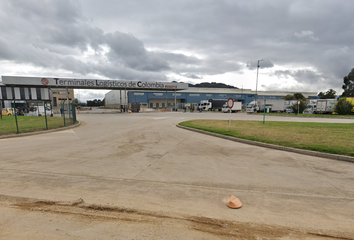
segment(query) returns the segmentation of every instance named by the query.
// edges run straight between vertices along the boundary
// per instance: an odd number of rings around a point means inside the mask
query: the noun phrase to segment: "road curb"
[[[350,119],[354,120],[354,118],[352,117],[331,117],[319,116],[321,117],[315,116],[310,116],[288,115],[281,116],[279,115],[266,115],[266,117],[287,117],[292,118],[290,117],[306,118],[310,118],[327,119]],[[257,113],[256,115],[264,116],[263,115],[263,114]],[[316,115],[315,113],[314,115]]]
[[[41,134],[54,132],[61,131],[77,127],[81,125],[81,122],[79,122],[75,124],[70,126],[60,128],[52,129],[41,131],[31,132],[25,133],[13,134],[0,136],[0,139],[4,139],[11,138],[20,137],[36,135]]]
[[[176,126],[180,128],[200,133],[208,135],[225,139],[233,141],[247,144],[252,145],[269,148],[279,150],[307,155],[314,156],[342,161],[350,162],[354,163],[354,157],[347,156],[334,154],[325,153],[307,150],[299,149],[288,147],[280,146],[272,144],[265,143],[248,140],[224,135],[205,131],[203,130],[196,129],[183,126],[182,126],[178,124]]]

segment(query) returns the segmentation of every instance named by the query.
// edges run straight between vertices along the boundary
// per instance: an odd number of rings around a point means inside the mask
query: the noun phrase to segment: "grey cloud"
[[[202,79],[204,78],[193,74],[180,74],[181,76],[192,79],[199,79],[197,80]]]
[[[259,59],[259,60],[263,60],[259,62],[259,68],[263,69],[266,68],[270,68],[274,67],[274,64],[268,59]],[[258,60],[252,60],[254,61],[248,61],[246,65],[248,69],[253,70],[257,68]]]
[[[40,67],[48,68],[63,69],[84,75],[97,74],[107,77],[118,77],[126,79],[133,79],[137,78],[147,80],[152,80],[157,79],[162,80],[167,78],[163,73],[151,74],[143,71],[158,72],[169,69],[168,63],[156,54],[145,49],[142,42],[130,35],[124,33],[116,32],[109,34],[104,34],[103,30],[89,25],[81,14],[80,7],[75,1],[60,1],[56,2],[30,1],[18,1],[7,1],[0,3],[0,7],[7,12],[17,12],[18,16],[11,22],[10,27],[0,23],[1,30],[5,30],[0,38],[0,59],[25,63]],[[87,47],[91,47],[100,58],[95,61],[110,67],[105,68],[93,62],[84,62],[74,57],[87,49]],[[105,61],[102,53],[104,46],[108,46],[109,50],[107,56],[110,61]],[[12,18],[9,16],[0,15],[0,19],[3,24],[7,18]]]
[[[314,84],[316,84],[323,80],[323,76],[314,71],[308,70],[297,70],[293,71],[289,70],[283,70],[281,71],[275,71],[273,74],[279,78],[284,78],[286,79],[290,77],[293,77],[297,82],[302,83],[306,83],[310,82]]]
[[[280,71],[274,71],[273,75],[278,77],[279,79],[283,79],[285,80],[290,78],[291,76],[301,87],[306,86],[306,88],[311,89],[314,91],[314,89],[321,89],[338,88],[338,83],[334,81],[333,80],[333,76],[327,75],[323,73],[319,73],[315,71],[309,70],[284,70]],[[267,86],[268,89],[271,86]]]
[[[318,38],[314,36],[314,32],[309,30],[305,31],[301,31],[300,33],[296,32],[294,33],[294,37],[295,36],[300,39],[303,38],[309,38],[311,40],[315,41],[319,41],[319,38]]]
[[[183,54],[177,54],[169,52],[156,52],[156,55],[160,56],[162,58],[171,63],[186,64],[188,64],[197,65],[201,63],[201,60],[194,56],[187,56]]]
[[[110,48],[108,55],[111,61],[115,62],[116,61],[122,62],[124,65],[133,69],[144,71],[157,71],[166,70],[170,69],[169,64],[157,55],[159,54],[155,54],[146,50],[142,42],[136,38],[134,36],[116,31],[117,32],[106,34],[105,37],[106,42]]]

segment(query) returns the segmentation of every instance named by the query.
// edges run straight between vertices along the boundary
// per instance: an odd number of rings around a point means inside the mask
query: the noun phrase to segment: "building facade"
[[[196,106],[203,100],[216,99],[222,99],[226,101],[229,98],[242,103],[243,108],[246,108],[247,104],[256,99],[279,99],[287,95],[292,95],[297,92],[260,91],[255,92],[250,89],[247,89],[213,88],[190,88],[174,92],[154,91],[127,91],[127,101],[128,105],[133,102],[137,102],[141,104],[141,108],[151,108],[156,109],[173,108],[176,106],[178,109]],[[318,99],[317,92],[300,92],[307,98]],[[106,94],[106,98],[114,98],[112,91]],[[115,102],[119,103],[120,99],[115,98]]]

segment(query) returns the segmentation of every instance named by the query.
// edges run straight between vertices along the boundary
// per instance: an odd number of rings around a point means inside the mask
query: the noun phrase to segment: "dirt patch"
[[[0,201],[10,203],[10,206],[26,211],[50,212],[56,214],[63,214],[79,216],[83,218],[102,222],[107,221],[124,221],[133,222],[137,224],[141,223],[157,225],[172,226],[178,226],[183,229],[193,229],[200,232],[212,234],[222,239],[304,239],[354,239],[354,238],[340,233],[309,232],[302,229],[296,229],[279,226],[274,226],[262,224],[236,222],[210,218],[195,216],[175,215],[171,215],[167,213],[162,213],[146,211],[139,211],[135,209],[124,208],[100,205],[86,204],[82,198],[75,201],[69,202],[43,201],[31,199],[15,198],[0,195]]]

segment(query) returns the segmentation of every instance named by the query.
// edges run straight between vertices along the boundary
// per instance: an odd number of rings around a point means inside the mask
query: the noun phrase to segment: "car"
[[[286,108],[286,113],[294,113],[292,109],[289,107]]]
[[[13,108],[3,108],[2,111],[2,116],[10,116],[15,115],[15,112]]]

